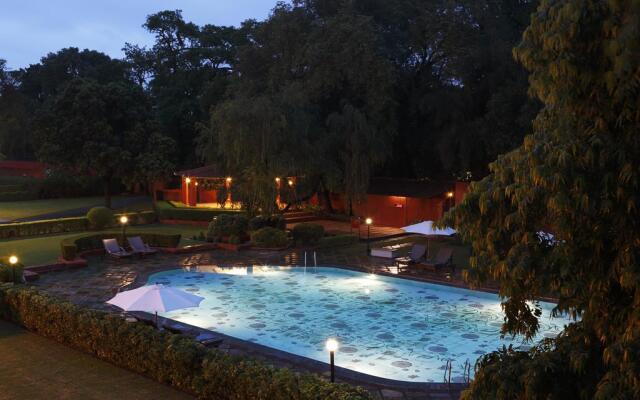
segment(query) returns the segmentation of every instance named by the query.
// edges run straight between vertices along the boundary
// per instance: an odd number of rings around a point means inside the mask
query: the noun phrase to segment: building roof
[[[406,197],[427,198],[438,197],[449,191],[455,190],[455,181],[435,181],[424,179],[410,179],[388,178],[373,178],[371,182],[367,193],[373,195],[400,196]]]
[[[174,175],[179,176],[191,177],[196,178],[223,178],[229,176],[224,172],[225,171],[216,164],[209,165],[197,168],[179,171],[174,173]]]

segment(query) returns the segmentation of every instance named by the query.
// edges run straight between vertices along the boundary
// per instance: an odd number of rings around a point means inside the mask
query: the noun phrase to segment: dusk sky
[[[3,2],[0,18],[0,59],[6,59],[8,67],[12,69],[20,68],[39,61],[42,56],[66,47],[88,48],[106,53],[113,57],[123,57],[121,49],[126,42],[142,45],[151,45],[154,37],[142,28],[147,15],[163,10],[182,9],[185,20],[201,25],[208,23],[219,25],[237,25],[245,19],[254,18],[260,20],[266,18],[277,0],[20,0]]]

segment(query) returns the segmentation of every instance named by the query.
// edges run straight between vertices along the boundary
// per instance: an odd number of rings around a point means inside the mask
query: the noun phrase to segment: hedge
[[[208,222],[212,221],[215,216],[233,214],[244,214],[244,212],[240,210],[212,209],[206,208],[196,208],[176,207],[170,202],[162,201],[158,201],[156,205],[157,212],[160,219],[184,220],[191,221],[203,221]]]
[[[248,219],[245,214],[237,214],[233,215],[223,214],[215,217],[209,225],[207,232],[207,238],[210,240],[217,241],[224,237],[236,236],[240,239],[247,235],[248,227]]]
[[[88,234],[63,239],[60,244],[62,257],[66,260],[74,260],[80,252],[91,250],[104,249],[102,239],[116,238],[122,247],[127,247],[127,243],[123,243],[121,233],[117,232],[108,233]],[[126,235],[127,237],[140,236],[144,242],[151,246],[173,248],[178,247],[181,238],[181,234],[163,234],[144,232],[137,232],[134,230],[128,230]]]
[[[249,220],[249,231],[255,231],[261,229],[265,227],[271,227],[283,230],[287,229],[286,228],[286,220],[282,214],[275,214],[271,215],[259,215],[254,217]]]
[[[14,264],[16,265],[12,265],[5,259],[0,261],[0,282],[10,282],[21,283],[24,270],[24,265],[20,263]]]
[[[287,236],[284,230],[279,229],[271,227],[265,227],[251,233],[251,240],[253,244],[260,247],[273,248],[280,248],[286,246],[288,243]]]
[[[303,245],[307,246],[316,244],[324,235],[325,231],[323,226],[319,224],[311,223],[299,223],[293,227],[292,231],[293,239],[297,245]]]
[[[318,248],[325,248],[343,246],[354,244],[358,242],[359,240],[357,235],[350,234],[346,234],[346,235],[326,236],[319,240],[315,247]]]
[[[0,239],[19,237],[34,236],[72,232],[80,232],[89,230],[89,223],[87,217],[79,217],[63,218],[4,224],[0,224]],[[129,218],[129,225],[147,224],[155,221],[156,217],[154,211],[145,211],[137,213],[125,213]],[[119,217],[124,214],[115,214],[113,224],[115,226]]]
[[[120,316],[100,311],[82,308],[68,302],[62,302],[33,288],[21,286],[0,285],[0,318],[17,323],[38,334],[92,355],[116,365],[144,375],[159,382],[167,384],[196,396],[200,399],[317,400],[323,399],[356,400],[372,399],[371,395],[363,389],[342,384],[332,384],[316,375],[305,373],[297,373],[287,369],[277,369],[262,361],[231,355],[216,349],[209,349],[187,337],[158,330],[141,323],[128,323]]]

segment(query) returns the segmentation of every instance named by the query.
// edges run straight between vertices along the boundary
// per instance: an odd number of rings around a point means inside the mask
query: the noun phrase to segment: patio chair
[[[453,249],[449,247],[442,247],[437,253],[433,259],[420,263],[420,267],[436,272],[443,268],[447,267],[451,267],[453,272],[454,266],[452,262]]]
[[[105,250],[108,255],[117,258],[122,258],[131,256],[134,253],[128,252],[119,245],[116,239],[103,239],[103,245]]]
[[[424,259],[426,251],[426,246],[419,244],[414,244],[411,249],[409,255],[404,257],[399,257],[395,259],[396,264],[398,268],[402,265],[407,266],[405,265],[415,264],[420,262]]]
[[[134,237],[128,237],[127,239],[130,246],[133,252],[144,255],[153,254],[157,253],[157,250],[152,248],[147,244],[143,242],[140,236],[136,236]]]

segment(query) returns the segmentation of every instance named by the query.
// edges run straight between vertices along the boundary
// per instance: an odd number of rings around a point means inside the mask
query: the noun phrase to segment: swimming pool
[[[381,377],[404,381],[427,382],[442,382],[447,361],[452,361],[452,381],[462,381],[465,360],[473,364],[480,355],[510,344],[516,347],[523,345],[522,339],[509,337],[501,339],[499,333],[503,318],[499,298],[493,294],[335,268],[267,267],[262,266],[227,268],[201,266],[190,271],[180,269],[161,272],[149,277],[148,284],[161,283],[205,297],[200,307],[164,313],[166,317],[295,354],[326,362],[328,358],[324,345],[327,338],[336,337],[341,344],[335,358],[338,366]],[[543,315],[540,320],[539,337],[553,337],[571,320],[564,318],[550,318],[551,303],[542,303]]]

